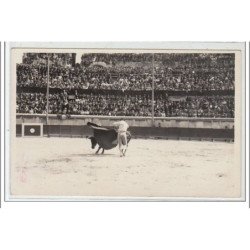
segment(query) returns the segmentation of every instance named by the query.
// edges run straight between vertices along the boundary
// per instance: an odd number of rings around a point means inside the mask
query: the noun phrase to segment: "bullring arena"
[[[238,197],[240,193],[239,179],[240,175],[239,169],[234,161],[234,145],[232,141],[221,138],[216,140],[196,138],[153,138],[145,135],[145,131],[138,135],[138,129],[131,128],[134,133],[127,152],[126,157],[120,158],[117,147],[102,154],[95,155],[95,150],[91,149],[90,140],[84,135],[91,135],[91,130],[87,130],[87,127],[81,126],[81,131],[87,133],[76,139],[76,134],[52,134],[42,137],[15,137],[15,155],[11,171],[11,193],[16,196],[78,196],[147,197],[208,197],[212,198],[225,197]],[[69,124],[70,120],[73,124],[82,123],[87,123],[90,119],[59,120],[52,116],[51,123],[55,124]],[[25,122],[38,120],[37,116],[23,116],[16,121]],[[70,130],[66,125],[64,129],[59,129],[64,133],[75,130],[71,126]],[[110,119],[98,119],[103,124],[110,123]],[[193,120],[197,127],[199,121]],[[184,124],[183,118],[178,124]],[[213,126],[219,126],[214,120]],[[227,126],[230,126],[230,122],[226,122]],[[168,121],[173,123],[173,118]],[[217,121],[224,126],[222,121]],[[209,123],[206,120],[203,124]],[[44,118],[40,117],[40,122]]]

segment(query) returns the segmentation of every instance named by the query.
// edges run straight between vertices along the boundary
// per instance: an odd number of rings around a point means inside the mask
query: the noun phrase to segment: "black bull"
[[[118,134],[116,130],[114,129],[108,129],[104,127],[98,125],[94,123],[88,122],[87,125],[92,128],[93,128],[94,134],[95,135],[88,138],[91,140],[92,148],[93,150],[98,143],[99,148],[96,152],[96,154],[98,153],[100,149],[103,149],[102,154],[104,153],[104,150],[109,150],[117,146],[118,143],[117,138]],[[131,135],[130,132],[127,131],[127,142],[128,144],[131,139]]]

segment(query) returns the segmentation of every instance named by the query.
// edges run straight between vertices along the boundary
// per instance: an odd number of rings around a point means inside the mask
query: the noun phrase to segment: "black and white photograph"
[[[245,171],[243,159],[244,115],[243,111],[244,99],[244,44],[240,43],[231,44],[221,43],[217,47],[213,44],[189,42],[183,45],[174,44],[162,46],[142,44],[138,43],[134,46],[123,44],[104,46],[100,44],[82,47],[72,46],[45,46],[37,47],[34,42],[29,49],[28,45],[21,46],[9,45],[8,108],[7,138],[9,159],[6,169],[6,193],[9,200],[49,199],[82,200],[218,200],[243,200]]]
[[[190,0],[168,1],[164,0],[148,1],[83,0],[61,1],[3,0],[1,4],[0,27],[1,55],[1,89],[0,106],[1,110],[0,249],[7,250],[67,250],[101,250],[153,250],[249,250],[250,213],[249,160],[249,113],[250,32],[249,1],[206,1]]]

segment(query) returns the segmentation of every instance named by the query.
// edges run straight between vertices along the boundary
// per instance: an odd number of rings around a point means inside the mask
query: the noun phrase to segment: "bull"
[[[94,123],[88,122],[87,125],[92,128],[93,128],[94,134],[93,136],[87,138],[91,140],[91,146],[93,150],[98,144],[98,150],[95,152],[97,155],[102,148],[102,154],[104,154],[104,150],[109,150],[116,147],[118,144],[117,138],[118,134],[116,130],[114,129],[109,129],[98,125]],[[127,142],[128,144],[131,139],[131,135],[130,132],[127,131]]]

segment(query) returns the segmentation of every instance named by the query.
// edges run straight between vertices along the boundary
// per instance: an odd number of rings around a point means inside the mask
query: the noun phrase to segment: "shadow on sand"
[[[107,153],[103,154],[88,153],[84,153],[80,154],[72,154],[68,156],[75,157],[99,157],[114,156],[120,156],[117,154],[105,154]]]

